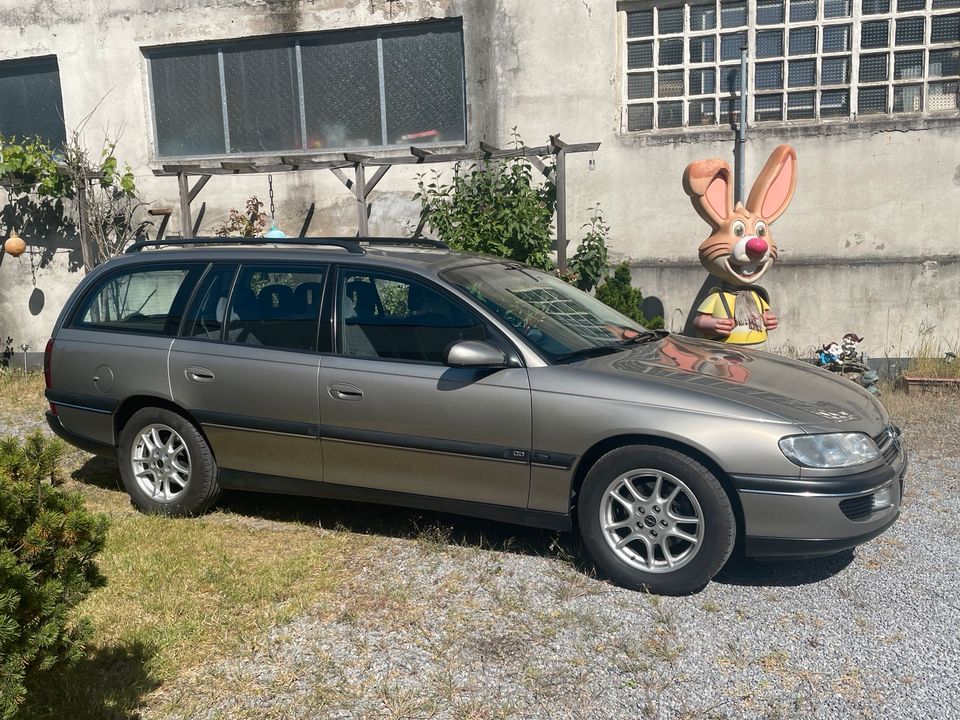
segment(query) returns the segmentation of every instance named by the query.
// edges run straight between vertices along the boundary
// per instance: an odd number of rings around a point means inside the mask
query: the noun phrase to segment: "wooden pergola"
[[[319,155],[284,155],[269,157],[236,158],[185,164],[165,164],[153,173],[159,176],[176,176],[178,181],[182,237],[190,238],[195,235],[191,205],[213,175],[267,174],[311,170],[330,170],[355,197],[357,210],[358,237],[368,236],[369,196],[386,173],[395,165],[414,165],[491,160],[522,157],[556,185],[557,260],[560,271],[566,271],[566,156],[572,153],[593,152],[599,148],[600,142],[571,144],[560,140],[559,135],[551,135],[547,145],[532,147],[525,146],[509,149],[502,149],[481,141],[476,151],[434,152],[427,148],[412,146],[407,154],[379,157],[349,152],[331,158],[331,154]],[[150,211],[163,217],[158,234],[159,240],[171,211],[167,208]],[[299,236],[306,236],[315,205],[311,204]],[[546,164],[545,158],[555,157],[552,167]],[[367,177],[368,169],[372,170],[372,176]],[[191,177],[198,178],[191,185]],[[347,173],[352,167],[352,177]]]

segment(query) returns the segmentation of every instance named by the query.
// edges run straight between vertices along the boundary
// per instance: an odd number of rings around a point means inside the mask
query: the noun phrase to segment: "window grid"
[[[960,80],[960,37],[956,37],[960,16],[958,0],[782,0],[779,15],[776,0],[688,0],[681,4],[674,1],[640,3],[626,11],[624,54],[624,128],[629,131],[727,126],[738,110],[739,41],[734,54],[721,55],[724,37],[743,32],[748,36],[748,118],[753,122],[849,120],[864,116],[957,112]],[[763,33],[764,49],[758,47],[758,33]],[[815,32],[813,45],[801,42]],[[797,38],[791,54],[791,33]],[[777,48],[775,32],[783,35]]]

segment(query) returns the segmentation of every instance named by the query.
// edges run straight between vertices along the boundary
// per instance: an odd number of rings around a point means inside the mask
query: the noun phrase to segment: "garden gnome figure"
[[[699,215],[712,226],[713,234],[699,246],[699,258],[704,267],[721,282],[699,306],[693,325],[701,336],[740,345],[756,345],[766,341],[768,332],[777,329],[778,318],[770,308],[767,293],[757,283],[775,262],[778,252],[769,227],[786,209],[794,193],[797,176],[797,157],[792,147],[782,144],[773,151],[750,192],[746,205],[733,203],[733,180],[729,164],[717,158],[691,163],[686,169],[683,180],[684,187]]]

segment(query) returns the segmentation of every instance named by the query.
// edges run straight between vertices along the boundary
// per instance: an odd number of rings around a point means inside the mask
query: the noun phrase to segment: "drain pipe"
[[[748,48],[745,44],[741,49],[739,111],[739,117],[735,153],[735,202],[745,202],[745,153],[747,106],[747,64]]]

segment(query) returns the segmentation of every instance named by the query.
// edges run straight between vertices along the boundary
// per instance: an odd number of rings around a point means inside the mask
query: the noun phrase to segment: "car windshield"
[[[620,350],[626,344],[656,337],[642,326],[585,293],[549,274],[516,264],[485,263],[446,271],[443,277],[469,294],[510,325],[542,354],[548,361],[555,362]]]

